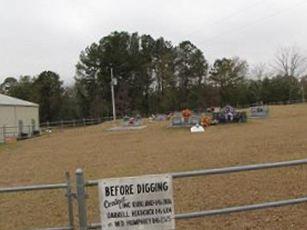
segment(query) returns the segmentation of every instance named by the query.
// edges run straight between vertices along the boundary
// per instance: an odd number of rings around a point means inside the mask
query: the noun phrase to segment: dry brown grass
[[[5,146],[0,147],[0,187],[19,185],[63,182],[65,170],[73,174],[76,169],[80,167],[84,169],[87,179],[92,179],[160,173],[240,165],[307,158],[307,105],[272,106],[270,117],[264,120],[252,120],[245,124],[239,124],[211,127],[202,134],[191,135],[187,129],[166,129],[166,122],[149,124],[147,128],[139,131],[111,132],[104,131],[110,124],[67,130],[38,138],[19,142],[15,145]],[[192,211],[217,208],[297,197],[307,193],[307,167],[301,167],[288,168],[186,179],[175,180],[175,185],[176,212]],[[40,192],[0,195],[0,229],[28,229],[47,226],[66,225],[66,205],[62,190],[61,191]],[[307,224],[307,204],[287,207],[250,212],[217,217],[201,218],[185,221],[177,221],[176,229],[304,229]],[[99,221],[96,189],[92,187],[89,191],[90,198],[88,202],[89,210],[89,220],[94,221]]]

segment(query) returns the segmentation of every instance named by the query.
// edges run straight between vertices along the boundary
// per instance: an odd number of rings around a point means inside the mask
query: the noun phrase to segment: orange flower
[[[183,119],[187,119],[192,115],[192,111],[188,109],[186,109],[182,111],[182,116],[185,118]]]

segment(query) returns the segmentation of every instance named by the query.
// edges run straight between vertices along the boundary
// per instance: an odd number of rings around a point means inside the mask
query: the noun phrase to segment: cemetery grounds
[[[297,104],[299,105],[271,106],[269,118],[250,120],[246,123],[212,126],[203,133],[197,134],[190,134],[188,129],[175,129],[167,128],[169,121],[146,123],[147,128],[142,130],[115,132],[105,131],[113,125],[108,122],[100,125],[63,130],[13,144],[0,146],[0,187],[49,183],[60,183],[65,181],[64,174],[68,170],[74,179],[74,173],[77,168],[82,168],[87,179],[134,176],[141,175],[214,168],[261,163],[293,160],[307,158],[307,104]],[[221,175],[174,180],[175,213],[219,208],[301,197],[307,194],[307,166],[294,167]],[[63,191],[38,191],[36,192],[0,195],[0,229],[31,229],[44,227],[65,225],[67,217],[66,212],[66,202]],[[304,229],[307,224],[307,204],[240,213],[223,216],[176,221],[176,229]],[[99,222],[98,197],[97,188],[89,188],[88,211],[90,222]]]

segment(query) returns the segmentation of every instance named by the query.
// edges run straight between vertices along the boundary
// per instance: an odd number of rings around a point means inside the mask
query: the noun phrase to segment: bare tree
[[[262,80],[265,77],[269,76],[270,74],[266,64],[264,63],[259,63],[255,65],[251,68],[249,75],[252,79]]]
[[[300,51],[297,47],[293,46],[294,47],[284,47],[279,49],[275,56],[273,67],[277,73],[277,74],[285,76],[300,77],[306,72],[307,68],[307,58],[303,55],[302,55]]]

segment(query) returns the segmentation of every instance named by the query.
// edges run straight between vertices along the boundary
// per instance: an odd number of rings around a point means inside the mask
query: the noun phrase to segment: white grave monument
[[[268,106],[262,105],[260,106],[255,106],[251,107],[251,118],[264,118],[268,116],[269,111]]]
[[[201,133],[205,131],[203,127],[201,125],[197,124],[193,126],[192,126],[190,130],[192,134],[193,133]]]

